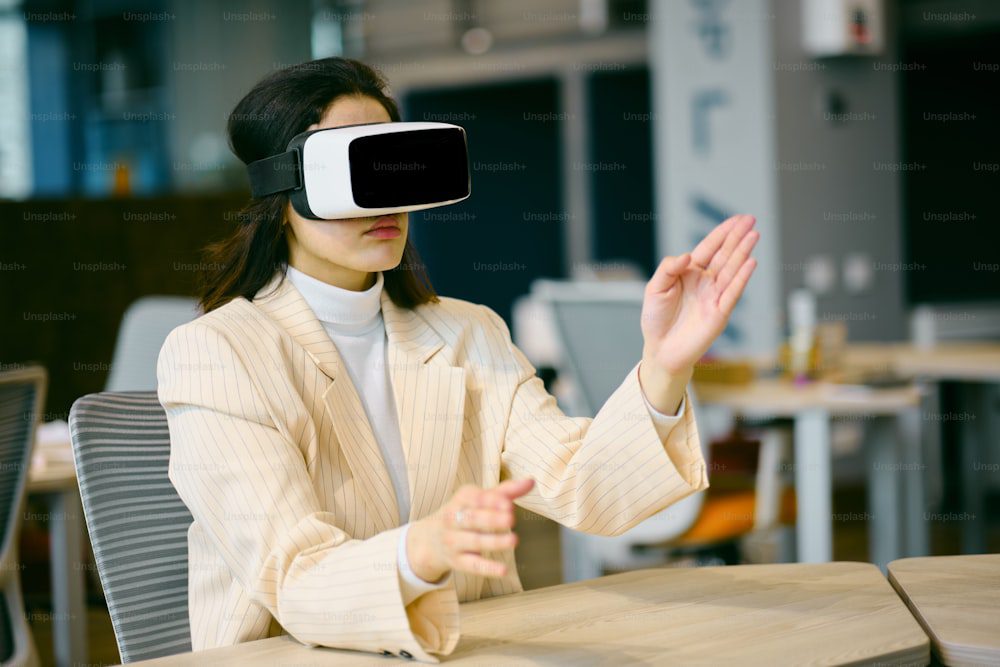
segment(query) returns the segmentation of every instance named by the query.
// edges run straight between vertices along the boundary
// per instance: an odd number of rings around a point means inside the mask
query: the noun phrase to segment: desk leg
[[[898,425],[897,434],[901,459],[906,465],[902,473],[903,491],[902,505],[900,516],[903,522],[903,536],[905,541],[904,556],[909,558],[929,555],[929,532],[926,514],[928,507],[926,485],[928,470],[926,450],[927,440],[924,434],[924,424],[920,407],[902,412],[897,419]],[[927,430],[933,429],[932,424]]]
[[[921,437],[924,443],[922,450],[926,466],[925,483],[926,502],[928,508],[938,508],[942,506],[944,499],[943,455],[942,424],[941,416],[942,410],[941,391],[940,382],[933,380],[922,379],[917,381],[921,394],[922,411],[921,420]]]
[[[562,583],[569,583],[601,576],[602,569],[600,560],[583,538],[581,534],[560,524],[559,529],[562,560]]]
[[[962,554],[981,554],[986,552],[983,473],[981,469],[983,436],[987,426],[989,408],[986,398],[988,394],[986,386],[976,383],[962,383],[960,391],[961,400],[958,411],[964,418],[959,429],[960,467],[958,479],[961,486],[962,513],[970,516],[961,518],[962,524]]]
[[[794,429],[795,475],[797,506],[796,530],[797,538],[797,561],[802,562],[828,562],[832,560],[832,482],[830,428],[830,417],[828,412],[823,410],[807,410],[796,415]]]
[[[885,572],[887,564],[900,556],[900,526],[899,503],[901,496],[901,478],[905,469],[897,448],[896,434],[891,418],[879,417],[873,420],[868,429],[866,448],[868,463],[868,507],[872,517],[868,523],[869,533],[869,560]]]
[[[86,664],[87,658],[86,610],[84,596],[84,564],[80,562],[82,544],[83,520],[78,491],[74,488],[47,494],[50,511],[51,551],[53,611],[53,633],[56,664],[62,666]]]

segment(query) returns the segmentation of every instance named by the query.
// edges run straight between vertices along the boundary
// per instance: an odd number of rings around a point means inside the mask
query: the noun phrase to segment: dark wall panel
[[[590,138],[591,155],[588,165],[591,184],[590,203],[593,217],[592,254],[599,261],[631,260],[650,276],[655,268],[654,206],[652,162],[652,126],[654,121],[651,110],[649,68],[637,67],[624,70],[597,71],[590,77],[588,88],[588,103],[591,111]]]
[[[910,303],[988,301],[1000,300],[1000,228],[994,216],[996,195],[1000,188],[1000,106],[996,104],[1000,34],[995,32],[911,43],[905,50],[902,62],[922,65],[903,73],[904,200],[907,261],[916,266],[907,272],[907,296]]]
[[[565,222],[560,181],[560,134],[557,84],[552,78],[506,83],[409,92],[402,100],[405,120],[453,122],[467,128],[472,180],[472,196],[463,203],[411,215],[411,233],[438,294],[466,299],[492,307],[509,322],[511,301],[528,290],[532,278],[565,276],[563,244]]]
[[[67,419],[70,406],[79,395],[103,390],[108,375],[119,324],[128,305],[141,296],[156,294],[194,295],[201,262],[201,248],[208,242],[226,236],[236,223],[231,215],[245,200],[245,195],[209,197],[94,200],[37,200],[21,203],[0,201],[0,369],[10,369],[32,362],[46,366],[50,378],[45,420]]]

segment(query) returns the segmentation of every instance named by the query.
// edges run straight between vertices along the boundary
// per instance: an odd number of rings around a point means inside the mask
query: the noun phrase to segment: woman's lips
[[[385,226],[365,233],[365,235],[376,238],[385,239],[397,238],[401,233],[401,231],[398,227],[390,226]]]
[[[380,216],[376,222],[365,234],[377,238],[393,238],[398,237],[401,233],[399,223],[395,217],[391,216]]]

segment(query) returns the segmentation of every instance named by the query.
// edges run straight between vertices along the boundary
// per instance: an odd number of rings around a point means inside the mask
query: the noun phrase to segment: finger
[[[483,533],[472,531],[460,530],[458,531],[447,531],[444,538],[446,546],[452,551],[458,553],[470,552],[475,553],[480,553],[484,551],[492,551],[512,549],[516,547],[518,540],[517,534],[513,532],[501,533]]]
[[[456,505],[455,510],[464,507],[472,507],[479,506],[481,496],[483,492],[483,488],[470,484],[464,484],[452,495],[452,500]]]
[[[744,263],[736,274],[734,278],[721,295],[719,301],[720,310],[727,316],[731,313],[743,292],[746,285],[751,275],[757,264],[756,258],[749,258]]]
[[[716,252],[708,266],[709,270],[715,275],[719,274],[737,247],[749,232],[756,220],[751,216],[744,216],[735,222],[724,240],[722,247]]]
[[[508,479],[498,484],[491,489],[506,493],[515,492],[521,495],[531,489],[534,484],[534,479],[530,478],[523,478],[519,479]]]
[[[514,514],[512,509],[504,510],[462,508],[462,518],[460,523],[456,521],[454,510],[445,513],[445,524],[446,528],[476,531],[491,532],[501,532],[510,530],[514,524]]]
[[[690,263],[691,257],[691,253],[685,253],[676,257],[666,257],[661,261],[654,274],[647,285],[647,290],[651,290],[654,292],[662,292],[671,288]]]
[[[534,485],[534,479],[526,478],[527,479],[507,480],[489,490],[471,486],[467,489],[463,487],[454,495],[452,505],[446,513],[446,520],[450,514],[452,522],[454,512],[463,509],[467,511],[471,508],[479,508],[510,512],[513,512],[513,499],[521,496],[528,492]]]
[[[533,488],[535,481],[529,478],[513,480],[507,480],[486,491],[493,496],[503,498],[508,501],[512,501],[517,498],[526,494]]]
[[[469,553],[462,553],[453,558],[451,564],[451,568],[483,576],[501,577],[506,574],[506,565],[500,562],[485,558],[477,554]]]
[[[724,291],[738,271],[745,262],[759,239],[760,234],[756,230],[752,230],[744,236],[742,240],[720,271],[716,282],[716,286],[720,293]]]
[[[723,242],[736,220],[743,217],[744,216],[732,216],[715,227],[695,248],[691,253],[694,264],[704,267],[707,267],[716,251],[721,247]]]

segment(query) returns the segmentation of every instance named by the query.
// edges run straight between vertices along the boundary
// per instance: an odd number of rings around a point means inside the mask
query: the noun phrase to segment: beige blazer
[[[393,653],[432,662],[453,650],[460,635],[459,603],[523,590],[510,552],[485,553],[508,564],[508,576],[496,579],[455,572],[450,585],[403,605],[397,570],[397,548],[401,529],[393,487],[365,412],[334,345],[298,291],[278,274],[251,301],[241,297],[170,332],[157,363],[159,399],[167,412],[171,442],[169,477],[195,519],[189,530],[189,611],[194,651],[287,633],[306,644]],[[594,419],[564,416],[524,355],[512,343],[506,322],[488,307],[446,296],[412,310],[397,307],[383,290],[381,304],[387,336],[388,363],[408,475],[413,521],[433,513],[462,483],[490,487],[507,478],[535,478],[536,486],[516,504],[571,528],[595,534],[615,535],[709,484],[689,400],[682,418],[661,441],[641,394],[637,362]]]

